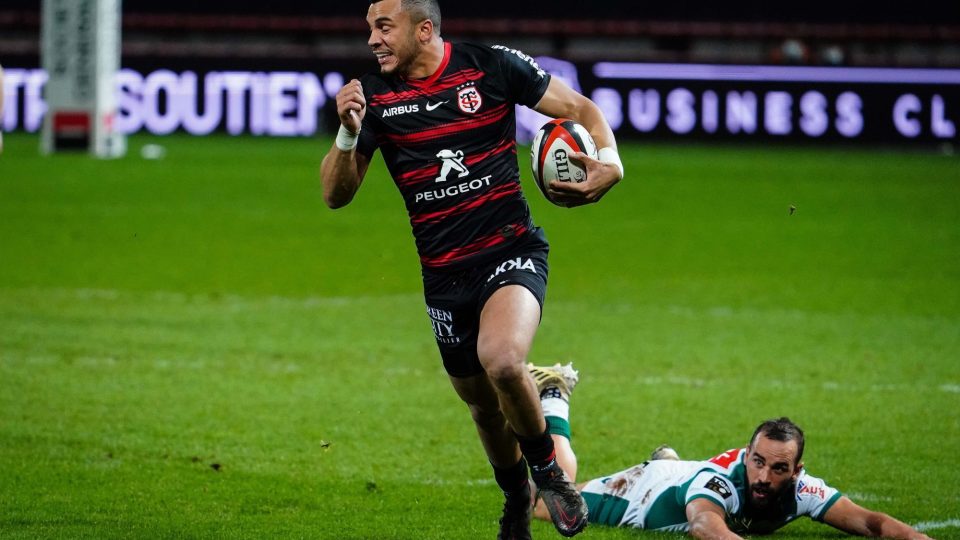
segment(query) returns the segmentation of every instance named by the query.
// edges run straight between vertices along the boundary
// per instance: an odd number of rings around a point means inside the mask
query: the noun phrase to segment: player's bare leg
[[[528,371],[525,362],[540,320],[540,305],[532,293],[523,286],[509,285],[499,289],[487,300],[481,313],[477,348],[479,359],[499,397],[501,409],[516,435],[522,452],[529,463],[533,479],[537,486],[537,493],[549,510],[555,527],[563,536],[572,536],[580,532],[587,524],[587,510],[585,502],[557,462],[553,439],[548,432],[535,382]]]
[[[535,383],[528,372],[525,363],[540,320],[540,305],[530,291],[520,285],[510,285],[499,289],[488,299],[481,313],[477,348],[479,359],[499,396],[501,408],[515,433],[522,437],[535,437],[543,433],[546,428]]]
[[[522,457],[516,438],[500,408],[499,397],[486,374],[481,374],[476,376],[465,378],[450,377],[451,381],[460,398],[467,403],[485,451],[494,469],[496,481],[504,493],[505,499],[497,540],[521,540],[530,539],[529,523],[531,519],[533,494],[528,479],[527,463]]]
[[[473,377],[465,378],[451,377],[451,381],[459,396],[467,403],[485,451],[494,469],[497,482],[504,493],[505,501],[498,534],[498,540],[525,540],[531,538],[529,529],[532,495],[528,479],[526,462],[523,458],[515,436],[501,410],[498,395],[486,374],[481,374]]]
[[[451,382],[458,395],[467,405],[488,458],[494,467],[506,468],[518,462],[521,456],[520,449],[515,437],[500,408],[499,398],[488,377],[484,373],[471,377],[450,377]]]

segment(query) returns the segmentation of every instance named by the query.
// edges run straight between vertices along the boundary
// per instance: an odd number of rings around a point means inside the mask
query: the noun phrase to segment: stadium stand
[[[747,63],[870,66],[960,67],[960,9],[950,3],[922,6],[881,2],[866,9],[859,5],[833,6],[814,2],[778,3],[736,2],[664,2],[641,6],[612,2],[592,3],[586,16],[577,15],[582,8],[579,2],[562,0],[552,3],[553,11],[545,18],[537,5],[504,1],[485,2],[480,17],[475,3],[445,3],[443,33],[451,38],[496,42],[509,38],[510,44],[534,55],[550,55],[575,60],[628,60],[658,62]],[[200,3],[175,0],[159,4],[142,0],[128,0],[123,7],[123,58],[176,57],[225,58],[350,59],[369,55],[360,36],[366,33],[362,5],[277,1],[269,3],[212,1]],[[22,63],[39,57],[39,7],[36,1],[6,0],[0,11],[0,57]]]

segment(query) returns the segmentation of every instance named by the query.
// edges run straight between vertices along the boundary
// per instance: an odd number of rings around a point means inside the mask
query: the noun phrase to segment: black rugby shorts
[[[496,290],[507,285],[521,285],[531,291],[540,304],[542,310],[545,297],[548,269],[547,259],[549,248],[541,230],[537,229],[535,233],[492,261],[463,270],[441,271],[423,268],[423,277],[426,308],[447,373],[454,377],[470,377],[484,372],[477,353],[480,314],[485,303]]]

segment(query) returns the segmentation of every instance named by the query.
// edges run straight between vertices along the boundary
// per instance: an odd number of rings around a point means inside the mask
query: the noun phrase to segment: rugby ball
[[[569,157],[576,153],[583,153],[594,158],[598,156],[595,142],[587,130],[581,125],[571,119],[555,119],[543,125],[534,137],[531,150],[531,160],[534,179],[544,196],[551,202],[561,206],[566,206],[561,202],[554,201],[548,188],[551,181],[556,180],[563,182],[583,182],[586,178],[586,170],[573,162]]]

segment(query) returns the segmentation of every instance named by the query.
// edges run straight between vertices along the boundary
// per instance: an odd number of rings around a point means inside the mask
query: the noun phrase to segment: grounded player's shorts
[[[591,480],[583,488],[581,492],[588,507],[589,522],[615,526],[685,531],[686,518],[681,505],[677,505],[679,514],[674,521],[682,525],[674,527],[649,526],[647,520],[651,511],[660,496],[677,484],[677,478],[684,477],[703,467],[703,463],[687,461],[657,460],[640,464],[612,475]]]
[[[542,308],[545,297],[548,268],[547,259],[549,247],[541,230],[536,228],[534,233],[498,258],[471,268],[447,272],[424,268],[423,275],[426,307],[447,373],[455,377],[470,377],[484,372],[477,353],[480,314],[485,303],[496,290],[507,285],[520,285],[531,291]]]

